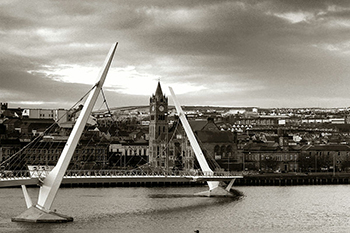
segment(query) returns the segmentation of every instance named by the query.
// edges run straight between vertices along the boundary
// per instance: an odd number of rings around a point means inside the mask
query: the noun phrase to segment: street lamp
[[[243,158],[243,173],[245,170],[245,154],[244,153],[242,154]],[[249,153],[250,153],[250,152],[249,151]]]
[[[317,158],[318,152],[316,152],[315,157],[315,172],[317,172]]]
[[[333,176],[335,176],[335,153],[333,153]]]

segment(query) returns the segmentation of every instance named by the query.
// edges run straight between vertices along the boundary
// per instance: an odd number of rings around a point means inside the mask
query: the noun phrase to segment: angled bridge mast
[[[28,209],[16,218],[12,218],[12,221],[39,222],[59,222],[72,221],[73,218],[61,215],[58,214],[50,210],[65,173],[79,141],[85,126],[95,104],[103,85],[114,56],[118,43],[115,43],[111,48],[107,57],[104,63],[103,69],[100,72],[98,81],[94,86],[89,95],[69,137],[58,161],[54,168],[46,177],[41,185],[37,204],[33,205],[23,184],[22,187]]]
[[[171,87],[169,87],[172,97],[174,103],[178,114],[187,136],[190,142],[191,147],[192,147],[198,162],[203,173],[210,176],[214,175],[214,173],[210,168],[199,145],[197,140],[195,136],[181,107],[180,103],[179,103],[173,90]],[[208,196],[218,195],[222,196],[231,195],[231,193],[229,193],[229,189],[230,189],[235,179],[232,179],[229,185],[226,189],[226,190],[220,186],[219,185],[219,181],[207,181],[207,183],[209,187],[209,192],[204,192],[198,194]]]

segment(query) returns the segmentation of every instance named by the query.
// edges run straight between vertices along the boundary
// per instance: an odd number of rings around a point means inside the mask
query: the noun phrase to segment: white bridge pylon
[[[88,119],[90,115],[101,90],[106,78],[108,71],[113,59],[118,43],[115,43],[111,48],[107,57],[104,64],[104,69],[100,71],[99,79],[90,93],[85,103],[81,113],[78,118],[58,161],[56,165],[53,169],[44,180],[44,181],[40,189],[37,206],[38,208],[42,208],[49,211],[56,195],[62,180],[65,173],[76,148]]]
[[[211,176],[215,174],[214,173],[209,166],[200,147],[196,138],[189,124],[185,114],[182,109],[180,104],[179,103],[173,90],[170,86],[169,88],[170,92],[174,103],[178,114],[187,136],[190,142],[190,144],[193,149],[202,171],[205,174],[203,175],[207,175]],[[204,192],[198,194],[208,196],[218,195],[222,196],[223,195],[227,195],[231,196],[232,195],[229,191],[235,180],[236,179],[232,179],[228,187],[225,189],[218,185],[221,183],[218,181],[207,181],[207,183],[209,187],[209,192]]]
[[[42,183],[40,189],[37,203],[34,207],[24,185],[22,187],[28,209],[28,210],[17,217],[11,219],[14,221],[37,222],[60,222],[73,221],[73,218],[61,215],[58,214],[50,210],[65,173],[79,141],[85,126],[95,104],[104,83],[115,53],[118,43],[114,43],[111,48],[104,63],[103,69],[100,72],[98,80],[91,91],[78,118],[56,165],[50,173],[46,177]]]

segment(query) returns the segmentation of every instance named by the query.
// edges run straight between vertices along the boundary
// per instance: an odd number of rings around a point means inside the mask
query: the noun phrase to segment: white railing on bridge
[[[67,170],[65,174],[66,177],[105,177],[128,176],[192,176],[219,177],[240,176],[243,174],[240,172],[225,172],[223,171],[211,173],[207,172],[203,172],[198,170],[192,171],[172,171],[168,172],[164,171],[154,171],[132,170]],[[47,176],[50,171],[46,170],[28,171],[30,170],[21,170],[19,171],[0,171],[0,180],[12,179],[17,178],[43,178]]]

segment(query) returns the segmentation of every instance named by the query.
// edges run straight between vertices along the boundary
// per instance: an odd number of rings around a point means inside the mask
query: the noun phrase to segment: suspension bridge
[[[131,183],[144,182],[206,182],[210,190],[201,193],[198,195],[211,196],[232,196],[230,190],[236,179],[243,178],[241,175],[224,172],[216,172],[211,169],[191,129],[184,113],[175,95],[173,90],[169,87],[178,114],[196,158],[200,166],[200,170],[172,173],[174,172],[133,170],[122,171],[118,170],[68,170],[71,161],[90,116],[92,110],[100,93],[102,93],[102,88],[115,53],[118,43],[115,43],[111,48],[100,73],[98,81],[92,88],[89,93],[73,128],[71,133],[64,146],[56,164],[52,169],[46,170],[23,170],[19,169],[7,170],[2,169],[0,176],[0,187],[4,187],[21,186],[28,209],[18,216],[13,218],[12,221],[27,222],[64,222],[73,221],[72,217],[59,214],[51,210],[51,208],[61,184],[70,183],[70,184],[127,182]],[[37,203],[33,203],[26,189],[26,185],[38,185],[40,188]],[[7,160],[23,161],[26,155],[16,154]],[[220,181],[225,181],[226,188],[220,185]],[[23,164],[17,161],[17,165],[23,168]]]

